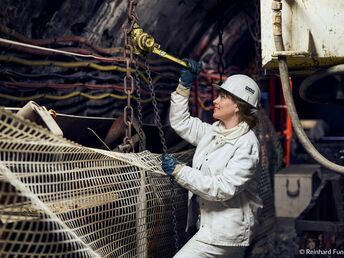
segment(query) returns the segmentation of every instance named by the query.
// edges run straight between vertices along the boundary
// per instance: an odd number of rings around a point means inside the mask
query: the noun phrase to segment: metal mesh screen
[[[0,110],[0,220],[0,257],[171,257],[175,251],[172,226],[169,178],[160,174],[160,156],[148,152],[124,154],[87,148],[53,135],[48,131],[11,113]],[[185,238],[184,232],[187,209],[187,192],[176,185],[176,206],[179,235],[181,239]],[[190,158],[189,154],[180,154],[177,158]]]
[[[260,196],[263,202],[263,208],[259,216],[259,223],[254,241],[250,247],[250,251],[248,257],[253,258],[264,257],[274,249],[275,235],[275,212],[273,190],[273,181],[274,173],[281,167],[283,158],[283,150],[277,134],[272,124],[264,110],[260,110],[258,114],[259,122],[255,132],[260,142],[261,175],[258,188]]]
[[[172,223],[169,179],[160,173],[160,155],[147,152],[126,154],[88,148],[73,143],[13,114],[0,109],[0,257],[172,257],[175,251]],[[259,111],[260,124],[256,132],[260,140],[261,148],[262,173],[259,188],[264,205],[260,218],[261,223],[257,231],[257,235],[247,257],[262,257],[273,248],[275,219],[271,178],[282,162],[282,148],[272,126],[264,111]],[[187,240],[184,230],[186,222],[187,204],[187,191],[176,185],[176,199],[177,227],[181,244]],[[190,160],[193,154],[193,150],[175,155],[179,160],[185,163]]]

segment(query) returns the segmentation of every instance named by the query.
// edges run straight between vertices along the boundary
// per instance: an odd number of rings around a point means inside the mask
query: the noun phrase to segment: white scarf
[[[249,131],[250,129],[247,123],[243,121],[244,122],[241,122],[236,126],[232,128],[228,129],[226,129],[220,121],[213,124],[213,133],[215,137],[214,138],[210,143],[207,150],[207,153],[210,153],[224,144],[243,135]]]
[[[214,124],[213,128],[213,132],[215,136],[215,138],[224,143],[225,142],[227,142],[237,138],[247,133],[249,130],[250,129],[247,123],[243,121],[239,123],[239,124],[232,128],[228,129],[227,130],[221,122],[219,122]]]

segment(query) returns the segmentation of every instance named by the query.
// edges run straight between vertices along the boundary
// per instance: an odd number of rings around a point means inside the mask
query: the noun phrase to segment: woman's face
[[[225,94],[220,92],[218,96],[213,102],[214,106],[213,117],[223,122],[227,122],[238,116],[239,109],[237,105],[234,101],[230,96],[226,96]]]

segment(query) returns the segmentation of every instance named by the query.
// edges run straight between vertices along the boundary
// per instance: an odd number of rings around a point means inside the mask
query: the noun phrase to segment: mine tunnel
[[[210,0],[100,0],[94,1],[0,0],[0,257],[151,257],[155,258],[230,257],[237,258],[344,257],[344,125],[343,42],[344,3],[336,0],[307,1],[303,0]]]

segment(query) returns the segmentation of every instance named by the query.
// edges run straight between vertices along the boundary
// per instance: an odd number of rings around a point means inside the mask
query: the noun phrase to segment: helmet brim
[[[259,108],[252,105],[238,96],[227,90],[224,88],[220,86],[222,85],[217,84],[213,84],[211,85],[217,89],[220,89],[225,91],[237,98],[249,105],[250,107],[254,109],[258,109]]]

